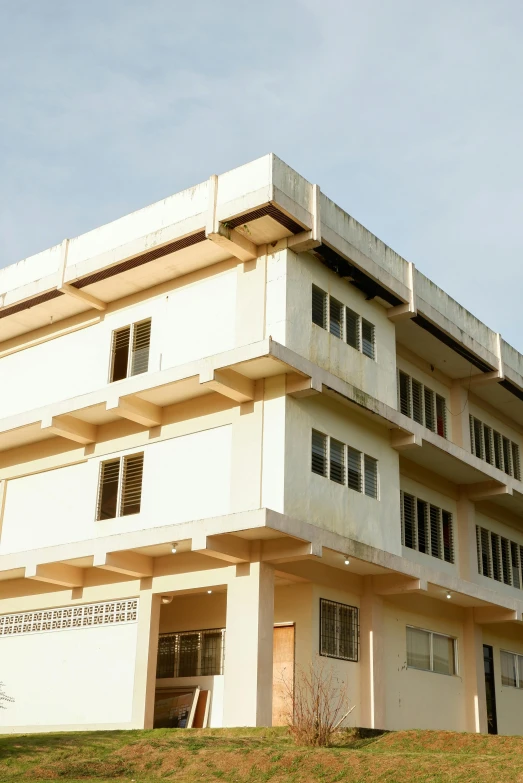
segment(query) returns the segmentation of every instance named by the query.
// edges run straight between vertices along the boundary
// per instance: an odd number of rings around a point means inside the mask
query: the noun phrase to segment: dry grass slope
[[[324,749],[296,748],[285,729],[238,729],[234,730],[167,730],[120,732],[95,732],[0,736],[0,782],[31,781],[35,783],[52,780],[68,782],[107,781],[146,783],[162,780],[188,783],[220,781],[224,783],[301,783],[369,782],[388,783],[469,783],[523,783],[523,737],[491,737],[447,732],[405,731],[364,738],[355,732],[346,733],[335,747]]]

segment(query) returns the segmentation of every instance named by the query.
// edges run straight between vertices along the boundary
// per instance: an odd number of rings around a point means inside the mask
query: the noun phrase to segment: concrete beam
[[[148,428],[159,426],[162,421],[162,408],[144,400],[134,395],[126,397],[121,397],[114,400],[108,400],[106,404],[106,410],[114,412],[121,417],[132,421]]]
[[[504,495],[513,496],[513,489],[507,485],[492,480],[490,481],[479,482],[471,485],[462,485],[459,487],[461,496],[466,498],[474,502],[484,500],[493,497]]]
[[[312,377],[305,377],[295,373],[290,373],[286,375],[286,394],[296,398],[312,396],[322,392],[322,384],[316,382]]]
[[[64,415],[42,419],[41,426],[41,430],[47,430],[53,434],[84,445],[96,442],[97,432],[97,426],[83,421],[71,415]]]
[[[93,566],[105,570],[130,576],[136,578],[143,578],[153,576],[153,558],[136,552],[125,552],[102,553],[94,556]]]
[[[200,373],[200,384],[213,390],[240,403],[254,400],[254,389],[255,385],[254,381],[230,369],[223,370],[211,370],[209,373]]]
[[[320,246],[322,242],[321,227],[321,215],[320,208],[321,192],[318,185],[313,185],[312,202],[313,223],[311,231],[305,231],[288,238],[287,246],[296,253],[305,252]]]
[[[474,622],[480,625],[485,624],[508,622],[516,622],[521,619],[516,610],[512,610],[502,607],[474,607]]]
[[[414,265],[409,261],[407,270],[409,294],[409,302],[394,306],[387,310],[387,317],[393,322],[398,322],[410,319],[417,315],[417,310],[415,301],[414,284]]]
[[[452,382],[466,388],[484,385],[494,383],[498,383],[503,380],[503,377],[498,370],[496,370],[491,372],[475,374],[467,377],[456,379]]]
[[[250,561],[250,541],[231,535],[226,534],[222,535],[208,536],[202,534],[192,538],[192,551],[222,560],[232,564],[236,564]]]
[[[26,567],[25,578],[70,588],[83,586],[84,573],[82,568],[62,563],[49,563]]]
[[[313,558],[322,558],[322,548],[321,544],[301,541],[288,538],[264,540],[262,543],[261,554],[261,561],[274,564],[291,562]]]
[[[58,289],[62,293],[70,296],[100,311],[104,311],[107,307],[107,303],[90,294],[67,283],[63,283]]]
[[[393,429],[391,432],[391,447],[400,452],[422,446],[422,438],[416,434],[404,432],[398,429]]]
[[[411,577],[407,577],[400,574],[385,574],[375,576],[374,575],[372,583],[373,587],[373,592],[378,595],[395,595],[425,591],[427,591],[427,581]]]
[[[212,241],[231,255],[244,262],[253,260],[257,258],[257,246],[235,229],[231,229],[224,223],[218,223],[217,230],[206,234],[206,238]]]

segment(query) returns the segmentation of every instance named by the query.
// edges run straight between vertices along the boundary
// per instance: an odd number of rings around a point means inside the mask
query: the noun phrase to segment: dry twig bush
[[[285,679],[285,674],[282,679],[285,702],[285,719],[291,735],[297,744],[319,747],[330,745],[335,735],[355,707],[349,708],[349,693],[348,684],[335,675],[332,665],[317,656],[305,669],[298,666],[294,680]]]

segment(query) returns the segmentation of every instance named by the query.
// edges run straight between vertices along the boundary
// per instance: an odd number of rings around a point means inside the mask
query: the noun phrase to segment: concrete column
[[[476,525],[475,504],[465,497],[461,497],[457,503],[457,540],[459,574],[461,578],[470,581],[475,581],[478,573],[476,533]]]
[[[274,617],[274,568],[264,563],[256,562],[237,566],[236,577],[229,582],[227,593],[227,617],[226,622],[224,682],[224,708],[223,723],[224,727],[245,726],[272,726],[273,633]]]
[[[471,451],[470,450],[469,408],[467,391],[458,380],[452,384],[450,395],[450,409],[451,413],[450,420],[450,437],[453,442],[467,451]]]
[[[474,622],[474,610],[470,607],[466,612],[464,624],[464,647],[460,662],[460,666],[463,676],[465,688],[466,730],[470,732],[488,733],[485,684],[483,653],[483,637],[482,628]]]
[[[385,668],[385,647],[383,615],[383,599],[373,593],[372,578],[368,576],[363,578],[364,588],[360,606],[360,642],[361,664],[361,727],[381,729],[386,728],[385,689],[386,685]]]
[[[161,598],[160,594],[153,594],[151,585],[152,579],[141,579],[142,586],[139,599],[134,689],[132,723],[135,728],[143,728],[147,729],[153,727],[157,656]]]

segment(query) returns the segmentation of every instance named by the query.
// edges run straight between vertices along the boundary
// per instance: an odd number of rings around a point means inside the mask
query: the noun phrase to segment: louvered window
[[[474,455],[521,481],[521,475],[519,445],[482,422],[471,414],[469,418],[471,446],[471,451]]]
[[[358,662],[359,624],[359,612],[357,607],[352,606],[321,598],[320,603],[320,655],[354,662]]]
[[[101,463],[100,468],[96,520],[101,520],[140,513],[143,476],[143,453],[140,453],[106,461]]]
[[[514,587],[518,589],[523,589],[523,546],[480,526],[476,526],[477,553],[478,569],[479,574]]]
[[[160,634],[158,638],[157,669],[156,675],[158,679],[165,678],[222,675],[223,671],[225,640],[225,629],[210,629],[206,630]]]
[[[399,369],[398,374],[398,407],[400,412],[443,437],[447,437],[446,426],[446,403],[444,398],[404,372]]]
[[[407,547],[446,561],[450,563],[454,563],[454,540],[452,516],[449,512],[426,502],[408,493],[401,491],[401,512],[402,544]]]
[[[502,650],[500,651],[501,665],[501,676],[502,686],[523,689],[523,655]]]
[[[368,496],[377,499],[379,494],[378,463],[376,459],[350,447],[335,439],[312,429],[311,467],[313,472],[331,479],[337,483],[347,486],[351,489]]]
[[[327,436],[313,429],[312,434],[312,451],[311,455],[312,467],[312,472],[316,473],[322,476],[326,476],[327,470]]]
[[[344,341],[349,345],[373,360],[376,358],[375,326],[360,315],[346,307],[342,303],[313,284],[312,289],[312,322]]]
[[[112,353],[110,381],[113,382],[148,371],[151,329],[151,320],[149,319],[122,328],[114,331],[112,339]]]
[[[316,286],[312,285],[312,321],[325,330],[327,326],[327,301],[328,295]]]
[[[344,456],[345,448],[344,444],[330,437],[330,479],[341,484],[345,484],[345,473]]]

